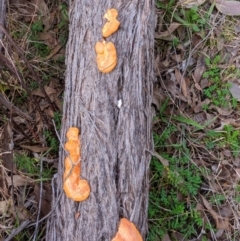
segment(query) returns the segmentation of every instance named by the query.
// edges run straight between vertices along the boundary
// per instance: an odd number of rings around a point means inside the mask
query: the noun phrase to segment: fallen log
[[[70,29],[66,60],[67,67],[65,81],[63,116],[61,130],[61,142],[58,173],[54,181],[53,192],[52,212],[48,222],[46,240],[55,241],[63,240],[68,241],[89,241],[112,240],[117,231],[120,219],[124,217],[133,222],[140,232],[144,241],[147,233],[148,191],[149,187],[148,172],[152,146],[151,130],[152,114],[151,108],[153,73],[154,23],[154,0],[148,0],[91,1],[85,0],[75,0],[70,7]],[[80,129],[81,151],[81,178],[86,179],[91,186],[91,193],[87,200],[82,202],[75,202],[66,196],[63,189],[64,160],[66,156],[63,146],[66,141],[66,131],[73,126]],[[102,40],[102,28],[105,22],[102,15],[110,8],[118,9],[120,26],[117,32],[108,37],[107,41],[113,42],[116,48],[118,59],[117,65],[112,72],[105,74],[98,71],[94,47],[97,42]]]

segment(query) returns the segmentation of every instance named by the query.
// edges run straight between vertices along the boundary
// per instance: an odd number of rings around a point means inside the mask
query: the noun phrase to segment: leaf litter
[[[65,65],[64,60],[66,44],[68,33],[67,5],[63,3],[44,0],[11,0],[8,5],[7,20],[8,31],[5,32],[6,38],[3,43],[4,47],[4,53],[1,57],[1,64],[0,75],[1,79],[0,88],[1,111],[0,126],[0,209],[0,240],[13,240],[17,234],[24,240],[33,240],[33,229],[26,227],[31,223],[35,223],[39,214],[41,218],[48,214],[51,208],[51,178],[56,169],[58,158],[58,153],[57,149],[59,145],[56,133],[60,128],[62,109],[62,97],[64,85],[64,79]],[[37,226],[44,231],[46,223],[40,222]],[[44,238],[44,232],[38,234],[40,240]],[[41,164],[43,168],[42,174],[40,170]]]
[[[197,168],[202,168],[206,171],[203,175],[204,181],[196,197],[196,208],[200,213],[204,223],[211,223],[218,230],[198,230],[200,235],[204,231],[210,240],[213,234],[220,240],[232,240],[228,233],[236,230],[239,226],[239,192],[240,158],[236,154],[238,150],[231,149],[237,143],[237,139],[231,140],[236,135],[232,129],[226,131],[226,126],[239,127],[239,110],[227,107],[220,107],[212,104],[212,99],[205,96],[203,91],[214,85],[209,79],[203,76],[207,69],[206,60],[208,56],[212,59],[221,52],[223,69],[220,76],[231,83],[233,87],[228,89],[238,101],[238,78],[231,76],[232,72],[225,74],[232,64],[238,69],[240,65],[239,51],[240,43],[239,37],[240,27],[239,21],[229,20],[226,15],[232,16],[239,15],[239,2],[218,0],[211,6],[208,1],[201,0],[197,1],[184,0],[177,2],[176,9],[191,9],[197,7],[202,17],[212,9],[207,22],[211,28],[206,27],[198,31],[192,26],[191,32],[188,31],[190,25],[184,26],[185,22],[179,22],[172,18],[168,24],[163,25],[163,21],[157,25],[156,33],[155,60],[154,68],[158,79],[153,94],[153,104],[159,112],[164,105],[165,101],[169,99],[163,114],[170,116],[170,122],[175,123],[180,132],[171,135],[167,141],[166,152],[172,156],[177,155],[176,150],[179,144],[179,136],[184,136],[184,131],[190,132],[187,142],[193,153],[190,161],[195,164]],[[60,39],[60,31],[56,24],[59,20],[60,12],[59,8],[44,0],[12,0],[10,6],[9,17],[16,26],[10,26],[10,30],[17,35],[14,38],[27,53],[33,49],[32,43],[37,40],[47,48],[43,56],[33,58],[31,62],[41,74],[46,74],[53,62],[64,56],[65,46]],[[10,164],[14,165],[14,157],[18,153],[28,153],[41,159],[40,153],[47,150],[47,144],[42,134],[44,126],[48,126],[54,116],[56,110],[62,112],[63,71],[57,70],[58,74],[45,84],[41,86],[35,83],[29,70],[23,67],[26,72],[26,78],[34,88],[30,91],[39,105],[39,111],[34,102],[27,100],[21,103],[13,103],[21,110],[28,113],[35,121],[33,123],[14,112],[12,117],[13,123],[11,129],[14,133],[13,142],[17,148],[10,159]],[[46,215],[50,209],[51,188],[44,184],[43,191],[38,184],[34,185],[34,180],[25,173],[9,170],[10,166],[1,165],[0,187],[3,192],[3,198],[0,202],[0,210],[8,219],[0,219],[0,228],[8,229],[15,226],[16,214],[23,221],[19,227],[25,227],[30,218],[35,220],[37,207],[41,199],[41,214]],[[2,90],[7,87],[13,93],[9,100],[19,99],[20,90],[24,88],[16,76],[2,76],[7,84],[0,86]],[[184,234],[173,229],[164,235],[163,240],[186,240]],[[169,160],[162,155],[154,152],[160,163],[167,169],[170,165]],[[19,64],[22,62],[21,55],[10,51],[10,47],[6,45],[6,49],[9,49],[9,56]],[[28,32],[37,27],[41,29],[36,35],[34,41],[28,38]],[[154,124],[155,128],[161,124],[159,131],[170,126],[156,120]],[[12,139],[7,134],[1,135],[7,147]],[[15,196],[19,197],[13,202],[10,195],[9,189],[14,191]],[[21,27],[16,25],[21,22],[29,25],[25,30]],[[219,203],[217,195],[223,195],[225,199]],[[47,160],[54,160],[56,155],[52,154],[47,157]],[[206,142],[210,145],[215,145],[214,149],[208,149]],[[23,30],[23,36],[18,37],[19,29]],[[53,107],[46,98],[45,93],[54,105]],[[0,235],[7,237],[2,230]],[[210,134],[217,135],[212,138]],[[221,133],[229,133],[225,136]],[[223,138],[225,143],[221,145]],[[46,160],[47,164],[52,162]],[[4,109],[7,114],[10,112]]]
[[[240,63],[239,58],[240,40],[239,35],[240,29],[239,19],[227,16],[240,16],[240,3],[236,1],[221,0],[217,1],[199,1],[183,0],[174,5],[174,13],[178,13],[178,9],[183,9],[182,14],[194,7],[202,16],[210,10],[212,11],[205,28],[200,31],[188,33],[189,28],[185,28],[172,16],[166,24],[166,17],[159,22],[161,26],[157,25],[155,37],[157,41],[155,55],[155,70],[158,81],[155,85],[154,94],[155,98],[153,104],[156,108],[156,114],[160,111],[167,98],[169,100],[164,113],[159,115],[160,120],[154,120],[154,131],[161,136],[167,131],[172,122],[179,130],[179,137],[183,131],[182,125],[188,132],[187,146],[192,150],[190,161],[195,164],[197,168],[205,170],[202,174],[203,183],[192,203],[196,202],[196,209],[200,214],[204,224],[198,231],[198,236],[192,236],[192,239],[186,239],[183,233],[176,230],[168,230],[161,240],[202,240],[203,235],[208,240],[240,240],[239,231],[240,175],[240,131],[239,110],[240,90],[239,71]],[[171,136],[166,142],[167,147],[161,149],[161,158],[163,157],[162,151],[165,150],[171,156],[177,155],[177,150],[167,145],[179,146],[177,134]],[[223,87],[228,90],[223,105],[214,102],[223,91]],[[207,97],[206,92],[212,88],[216,89]],[[214,58],[219,55],[221,60],[214,62]],[[220,80],[225,84],[214,84]],[[211,225],[212,229],[207,229],[207,225]],[[167,4],[164,0],[159,2]],[[163,16],[168,13],[164,11]],[[167,163],[169,159],[164,158]],[[209,75],[205,76],[208,70]],[[217,79],[212,79],[211,75]],[[168,116],[169,120],[165,120]]]

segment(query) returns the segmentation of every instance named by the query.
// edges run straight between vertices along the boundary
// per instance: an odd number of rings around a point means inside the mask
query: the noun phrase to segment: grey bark
[[[154,22],[154,0],[121,0],[117,1],[109,0],[90,1],[86,0],[75,0],[74,4],[70,7],[71,11],[70,18],[70,30],[66,62],[67,64],[63,114],[61,134],[62,143],[66,142],[65,133],[70,126],[77,126],[81,131],[81,155],[82,178],[87,179],[91,187],[91,195],[85,202],[77,203],[67,198],[62,191],[63,160],[66,156],[62,147],[60,149],[59,167],[55,182],[52,207],[53,212],[48,221],[46,240],[53,241],[63,240],[68,241],[110,241],[117,231],[119,221],[121,217],[127,218],[135,224],[145,239],[147,230],[148,188],[149,183],[148,176],[148,169],[151,156],[149,152],[152,148],[151,127],[152,116],[151,107],[153,72]],[[107,9],[115,7],[118,11],[121,28],[106,40],[115,43],[118,54],[118,63],[116,69],[108,74],[103,74],[98,71],[95,60],[96,56],[94,48],[96,42],[102,39],[101,30],[104,24],[103,16]],[[118,100],[122,100],[121,108],[117,107]]]

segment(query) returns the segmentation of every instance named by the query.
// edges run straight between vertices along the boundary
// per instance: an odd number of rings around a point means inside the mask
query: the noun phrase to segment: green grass
[[[54,172],[51,166],[45,165],[43,169],[42,175],[41,177],[40,168],[40,161],[39,159],[30,157],[24,154],[16,154],[14,160],[15,162],[18,170],[22,172],[28,176],[37,180],[50,180]]]
[[[201,227],[204,224],[197,211],[194,203],[186,203],[187,198],[192,198],[197,194],[202,182],[201,177],[201,172],[195,165],[191,164],[188,156],[184,155],[176,157],[170,157],[167,153],[162,153],[162,156],[169,161],[169,167],[164,167],[157,158],[153,158],[151,162],[152,177],[150,193],[149,214],[149,233],[148,240],[153,241],[158,240],[164,236],[169,230],[181,232],[185,234],[187,239],[193,235],[197,235],[197,229]]]
[[[174,232],[179,232],[184,233],[186,238],[197,236],[197,230],[202,227],[203,222],[196,208],[196,203],[192,201],[197,194],[202,183],[202,170],[192,163],[191,159],[190,150],[188,146],[188,133],[185,132],[184,127],[180,131],[176,122],[181,123],[186,123],[198,129],[202,129],[202,126],[190,119],[181,116],[175,117],[175,124],[164,113],[169,100],[167,99],[160,109],[159,115],[155,117],[155,122],[158,118],[162,126],[167,127],[162,130],[157,130],[153,133],[153,137],[156,151],[167,161],[169,165],[164,166],[157,157],[153,157],[150,165],[151,173],[151,185],[149,197],[149,228],[148,241],[153,241],[160,240],[170,229]],[[171,139],[177,141],[173,142],[170,142]],[[168,153],[170,149],[172,152]]]
[[[231,94],[229,90],[230,84],[222,81],[224,73],[221,73],[221,69],[218,66],[220,62],[221,58],[221,55],[216,55],[212,60],[209,58],[205,58],[205,61],[207,69],[203,75],[203,77],[208,79],[210,83],[210,86],[204,89],[203,92],[205,96],[205,97],[210,99],[211,103],[218,107],[225,107],[223,108],[231,107],[235,108],[237,105],[237,100],[231,96]],[[206,111],[209,107],[210,106],[206,105],[205,104],[204,108]],[[232,105],[230,106],[229,107],[229,102]]]
[[[206,146],[209,150],[224,149],[230,149],[230,150],[235,158],[239,156],[240,148],[240,131],[237,129],[236,129],[230,125],[225,125],[222,131],[218,131],[210,130],[206,132],[206,137],[204,138],[204,142]]]

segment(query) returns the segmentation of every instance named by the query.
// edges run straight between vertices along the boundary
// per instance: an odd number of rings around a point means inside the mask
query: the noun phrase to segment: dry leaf
[[[185,78],[182,78],[181,85],[181,90],[185,98],[186,97],[187,99],[188,95],[188,86],[187,86]]]
[[[203,74],[205,70],[205,65],[204,56],[202,56],[198,58],[196,68],[193,75],[194,77],[194,81],[198,83],[199,83]]]
[[[44,87],[46,93],[49,97],[54,94],[56,94],[56,90],[54,88],[47,86]],[[33,95],[39,96],[44,98],[45,96],[40,88],[37,89],[32,92]]]
[[[159,34],[155,33],[155,38],[158,39],[166,40],[170,41],[174,39],[176,37],[172,34],[180,25],[179,23],[173,22],[166,31],[162,32]]]
[[[228,230],[230,226],[229,225],[229,219],[227,218],[225,218],[221,216],[213,210],[209,202],[202,196],[201,197],[202,201],[204,205],[213,218],[216,224],[217,229],[223,229]]]
[[[16,187],[23,186],[24,186],[31,182],[31,179],[25,176],[17,175],[13,175],[11,179],[11,176],[8,176],[7,179],[8,187],[12,185]],[[11,182],[13,181],[13,183]],[[12,179],[13,177],[13,180]]]
[[[10,209],[9,208],[12,204],[12,200],[11,199],[7,199],[9,200],[0,201],[0,214],[6,216],[6,212]]]
[[[63,45],[59,44],[57,45],[52,49],[50,54],[45,58],[44,59],[44,60],[48,60],[53,57],[53,56],[59,52],[62,47],[62,46]]]
[[[229,116],[233,111],[233,109],[226,109],[222,108],[212,105],[210,105],[209,109],[213,109],[217,110],[218,113],[223,116]]]
[[[183,7],[188,8],[194,8],[192,7],[203,5],[201,4],[205,3],[206,0],[182,0],[184,1],[180,1],[180,5]]]
[[[13,154],[11,149],[13,148],[13,137],[12,126],[8,121],[4,127],[2,141],[2,148],[1,148],[3,153],[1,156],[1,157],[3,161],[3,166],[14,173],[16,172],[16,165],[14,161],[13,160]]]
[[[61,114],[63,110],[63,105],[62,100],[61,102],[57,96],[57,94],[53,94],[54,102],[57,106]]]
[[[209,105],[211,101],[207,98],[205,100],[197,104],[198,105],[194,107],[194,112],[196,113],[198,113],[204,110],[203,109],[202,107],[205,105]]]
[[[235,25],[234,29],[236,34],[239,34],[240,32],[240,21],[238,21],[237,25]]]
[[[229,90],[234,98],[236,98],[239,102],[240,98],[240,86],[235,83],[229,81],[228,84],[229,82],[230,86]]]
[[[219,12],[220,12],[229,16],[239,16],[240,14],[240,2],[236,1],[219,0],[215,0],[215,5]]]
[[[44,216],[48,214],[51,210],[51,202],[52,192],[51,185],[45,184],[44,183],[43,187],[41,191],[40,184],[36,184],[34,188],[34,192],[35,200],[39,205],[40,200],[40,196],[42,198],[41,203],[41,212]]]
[[[220,214],[223,218],[224,217],[230,218],[232,215],[233,214],[232,209],[229,204],[224,205],[223,208],[222,206],[220,210]]]
[[[157,158],[163,165],[164,166],[166,167],[170,165],[169,164],[168,160],[159,155],[157,152],[152,152],[154,153],[150,153]]]
[[[47,16],[49,14],[49,10],[47,5],[44,0],[32,0],[31,2],[36,8],[39,13],[43,16]]]
[[[39,146],[35,145],[37,146],[20,145],[21,147],[29,150],[35,152],[44,152],[49,150],[49,147],[45,147]]]
[[[168,234],[165,234],[163,238],[162,237],[162,241],[171,241],[171,240]]]
[[[235,182],[237,183],[240,179],[240,168],[236,168],[235,170],[236,174],[236,177]]]
[[[182,79],[182,75],[179,69],[177,68],[175,68],[175,73],[176,79],[178,83],[179,84],[180,84]]]
[[[23,206],[19,205],[14,207],[14,205],[11,205],[9,211],[11,213],[16,217],[20,219],[21,220],[29,220],[31,215],[30,215],[28,210]]]

